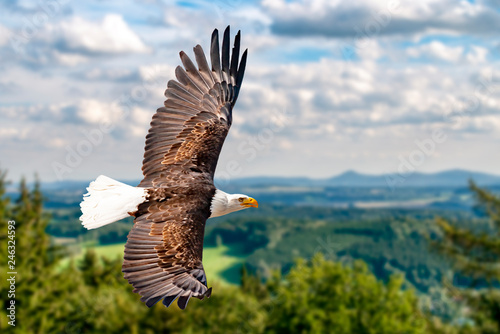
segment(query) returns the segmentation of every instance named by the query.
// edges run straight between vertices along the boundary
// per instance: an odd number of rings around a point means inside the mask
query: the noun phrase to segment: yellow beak
[[[247,208],[252,207],[258,208],[258,202],[254,199],[249,197],[249,198],[244,199],[244,201],[240,204],[243,206]]]

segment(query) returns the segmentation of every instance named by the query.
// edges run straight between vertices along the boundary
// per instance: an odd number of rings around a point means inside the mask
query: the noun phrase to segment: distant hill
[[[405,177],[394,174],[373,175],[360,173],[351,170],[330,178],[324,179],[313,179],[302,177],[256,177],[236,179],[231,182],[232,185],[243,186],[277,186],[336,187],[387,187],[393,184],[397,187],[465,187],[470,179],[474,180],[479,186],[500,186],[500,175],[494,175],[485,173],[462,170],[451,170],[434,173],[414,173]]]
[[[390,187],[391,183],[397,187],[405,188],[408,187],[449,187],[453,188],[466,187],[469,179],[474,180],[479,186],[500,186],[500,175],[497,175],[456,169],[434,173],[414,173],[404,178],[395,174],[372,175],[359,173],[351,170],[330,178],[322,179],[315,179],[304,177],[272,177],[268,176],[242,178],[231,180],[218,185],[217,179],[215,185],[228,190],[249,187],[342,187],[351,187],[355,188],[364,187],[377,188]],[[90,181],[81,181],[69,180],[67,181],[61,181],[42,183],[42,189],[46,191],[60,190],[84,192]],[[138,184],[141,180],[119,180],[134,186]],[[14,187],[10,188],[8,192],[16,192],[17,188],[15,184]]]
[[[326,184],[330,186],[369,187],[381,187],[388,186],[388,183],[395,182],[396,186],[405,187],[460,187],[467,186],[468,180],[473,179],[478,185],[485,186],[500,185],[500,176],[478,172],[462,170],[450,170],[446,171],[433,173],[416,173],[403,177],[395,174],[373,175],[361,174],[354,171],[348,171],[335,177],[326,180]]]

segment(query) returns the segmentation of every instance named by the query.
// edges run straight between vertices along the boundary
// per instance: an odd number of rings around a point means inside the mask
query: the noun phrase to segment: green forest
[[[160,304],[148,310],[122,276],[120,252],[132,222],[127,220],[93,231],[84,231],[78,221],[79,212],[78,203],[71,200],[64,206],[51,206],[39,183],[30,186],[22,179],[14,196],[7,195],[7,173],[0,174],[0,247],[2,280],[1,291],[0,332],[6,333],[330,333],[500,333],[500,199],[496,193],[471,184],[468,191],[476,201],[473,210],[445,210],[440,208],[380,209],[340,208],[275,204],[262,205],[258,210],[241,212],[209,223],[206,230],[204,259],[209,285],[213,287],[212,297],[203,301],[193,300],[183,312],[174,304],[168,309]]]

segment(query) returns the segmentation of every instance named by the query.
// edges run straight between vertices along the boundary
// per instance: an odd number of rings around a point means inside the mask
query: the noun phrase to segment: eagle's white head
[[[228,194],[218,189],[217,189],[211,203],[211,214],[210,218],[221,216],[229,213],[242,210],[248,208],[253,207],[258,208],[258,202],[254,199],[246,195],[240,194]]]

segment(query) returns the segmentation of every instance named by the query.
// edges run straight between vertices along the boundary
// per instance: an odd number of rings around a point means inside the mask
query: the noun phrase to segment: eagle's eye
[[[243,202],[245,200],[243,199],[245,198],[242,197],[238,198],[239,203],[240,202]]]

